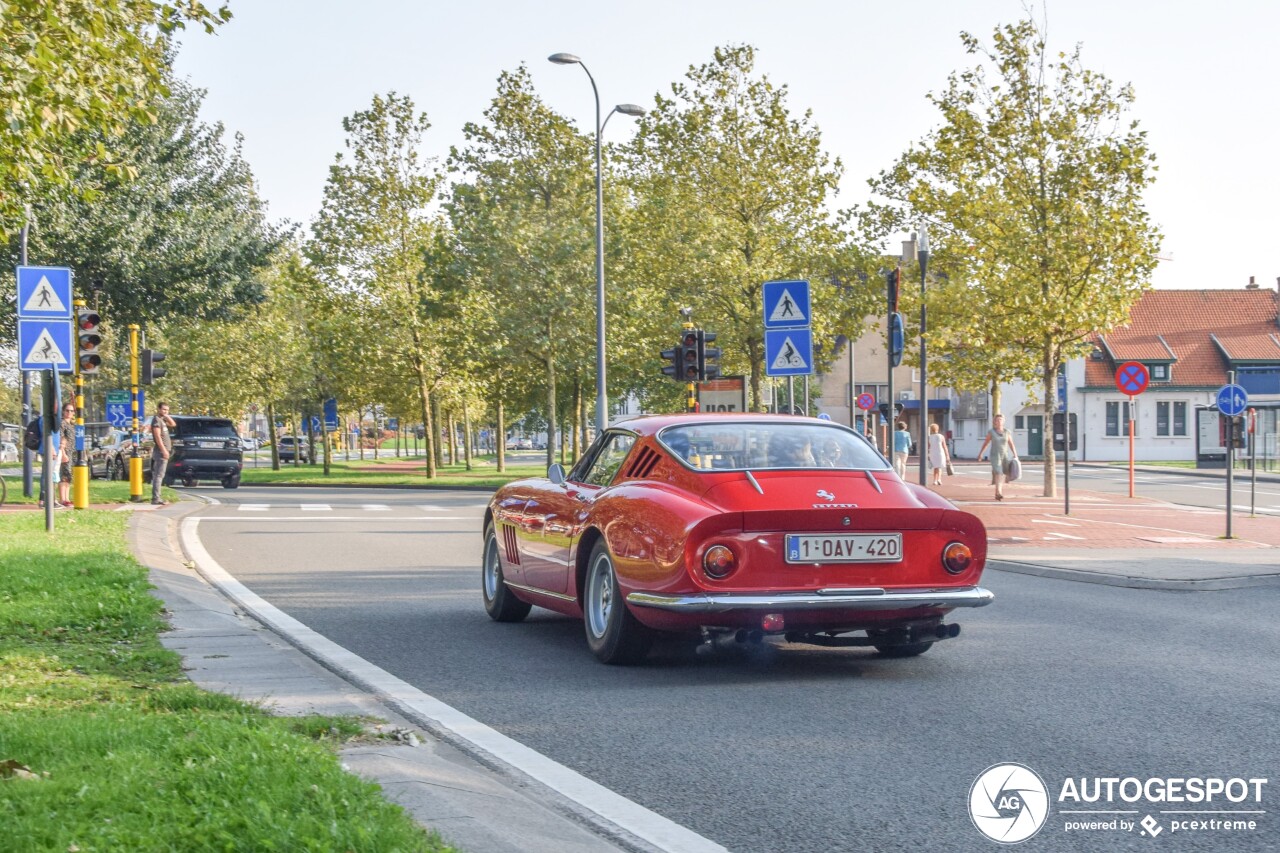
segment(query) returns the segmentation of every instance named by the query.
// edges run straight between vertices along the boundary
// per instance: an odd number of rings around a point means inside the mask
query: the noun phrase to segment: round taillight
[[[972,565],[972,553],[968,546],[960,542],[951,542],[942,551],[942,563],[947,572],[954,574],[959,574],[967,570]]]
[[[725,545],[713,545],[705,552],[703,562],[704,570],[708,576],[715,578],[723,578],[732,572],[736,567],[736,558],[733,551]]]

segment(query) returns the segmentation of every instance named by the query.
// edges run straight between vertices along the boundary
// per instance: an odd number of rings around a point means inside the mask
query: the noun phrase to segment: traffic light
[[[683,362],[681,347],[677,346],[672,348],[661,351],[661,356],[664,361],[670,362],[661,368],[663,374],[678,381],[682,373],[681,367]]]
[[[689,329],[682,334],[680,350],[680,372],[679,379],[683,382],[695,382],[699,380],[699,358],[701,330]]]
[[[890,367],[897,367],[901,364],[905,342],[903,317],[900,313],[894,312],[889,315],[889,339]]]
[[[102,341],[100,330],[101,318],[98,312],[81,307],[77,312],[76,324],[79,371],[81,375],[93,375],[99,372],[102,360],[99,351]]]
[[[889,314],[893,314],[897,312],[898,306],[900,275],[900,270],[895,268],[886,274],[887,294],[887,310]]]
[[[704,381],[718,379],[722,372],[717,360],[722,356],[722,351],[719,347],[707,346],[716,340],[716,333],[697,330],[697,344],[699,381]]]
[[[140,383],[146,385],[153,384],[155,380],[162,378],[166,372],[165,368],[154,366],[165,359],[165,355],[161,352],[150,349],[142,349],[141,354],[141,374]]]
[[[1053,441],[1053,447],[1054,451],[1078,450],[1077,413],[1060,413],[1053,413],[1052,425]]]

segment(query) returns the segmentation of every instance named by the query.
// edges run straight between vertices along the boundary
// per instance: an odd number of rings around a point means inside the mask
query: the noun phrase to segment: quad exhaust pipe
[[[868,636],[861,637],[821,633],[787,632],[784,638],[789,642],[828,647],[864,647],[890,644],[895,645],[907,645],[922,642],[933,642],[957,637],[960,633],[960,625],[956,623],[947,624],[938,623],[926,625],[910,625],[900,630],[890,632],[883,636],[874,637]]]

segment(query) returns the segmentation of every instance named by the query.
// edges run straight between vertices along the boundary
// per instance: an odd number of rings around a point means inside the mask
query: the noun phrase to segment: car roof
[[[645,415],[614,422],[610,427],[629,430],[640,435],[655,435],[662,430],[672,426],[685,425],[697,425],[702,426],[718,423],[753,423],[827,426],[848,429],[844,425],[820,418],[789,415],[761,413],[677,413],[679,414]]]

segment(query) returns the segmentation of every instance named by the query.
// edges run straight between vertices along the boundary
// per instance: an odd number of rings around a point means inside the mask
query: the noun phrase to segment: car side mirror
[[[548,479],[555,485],[563,484],[566,480],[565,470],[560,463],[554,463],[549,466],[547,474]]]

